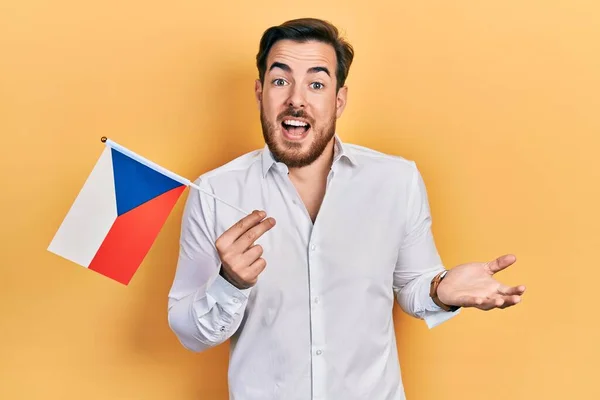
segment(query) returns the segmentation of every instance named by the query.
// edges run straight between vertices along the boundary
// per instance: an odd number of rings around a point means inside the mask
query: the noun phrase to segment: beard
[[[336,128],[336,117],[334,113],[323,126],[316,126],[315,121],[311,118],[302,110],[295,111],[291,108],[279,114],[274,125],[267,120],[261,104],[260,115],[263,136],[266,144],[273,155],[276,161],[284,163],[289,168],[300,168],[310,165],[322,155],[325,149],[335,134]],[[313,139],[307,151],[302,151],[302,143],[289,142],[285,143],[280,143],[277,139],[279,131],[284,128],[281,125],[283,117],[293,117],[306,119],[309,123]]]

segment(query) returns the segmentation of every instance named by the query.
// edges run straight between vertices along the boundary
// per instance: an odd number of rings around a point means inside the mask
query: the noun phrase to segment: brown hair
[[[340,37],[338,30],[335,26],[328,22],[323,20],[312,18],[302,18],[288,21],[278,26],[269,27],[264,33],[260,41],[259,51],[256,57],[256,62],[259,74],[260,81],[264,84],[264,76],[267,68],[266,63],[267,57],[272,46],[279,40],[287,39],[299,42],[305,42],[313,40],[323,42],[331,45],[335,50],[337,62],[337,68],[336,72],[337,82],[337,90],[339,90],[344,84],[348,75],[350,67],[354,57],[354,51],[352,46],[344,39]]]

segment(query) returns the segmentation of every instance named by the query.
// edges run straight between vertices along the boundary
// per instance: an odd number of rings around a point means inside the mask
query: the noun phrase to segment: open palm
[[[508,286],[498,281],[493,277],[496,273],[515,263],[516,259],[515,255],[506,255],[489,262],[469,263],[451,268],[438,287],[438,299],[445,304],[466,307],[473,307],[485,310],[509,307],[519,303],[526,289],[524,285],[514,286]]]

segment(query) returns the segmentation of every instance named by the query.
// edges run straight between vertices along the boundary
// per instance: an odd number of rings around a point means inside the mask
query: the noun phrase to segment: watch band
[[[458,306],[451,306],[447,305],[440,301],[437,294],[437,290],[439,285],[446,275],[449,270],[444,270],[436,275],[432,280],[430,286],[430,296],[435,304],[437,305],[445,311],[450,312],[457,311],[460,307]]]

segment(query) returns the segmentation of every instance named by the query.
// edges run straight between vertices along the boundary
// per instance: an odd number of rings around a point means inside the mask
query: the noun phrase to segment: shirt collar
[[[351,149],[347,144],[343,143],[337,134],[334,135],[334,151],[333,166],[342,159],[347,160],[353,167],[358,165],[356,158]],[[272,153],[266,144],[265,145],[262,152],[262,167],[263,177],[265,177],[270,169],[274,166],[278,168],[287,169],[285,165],[276,161]]]

